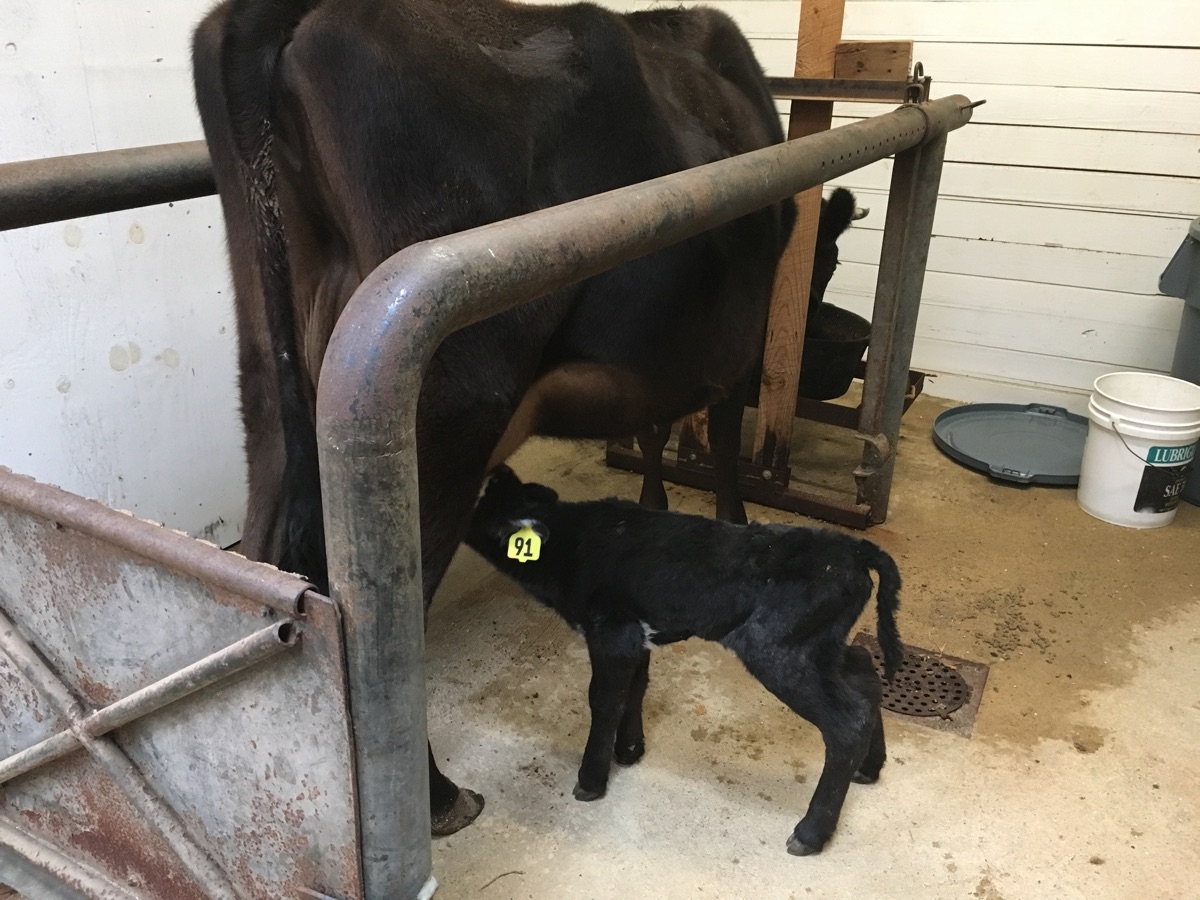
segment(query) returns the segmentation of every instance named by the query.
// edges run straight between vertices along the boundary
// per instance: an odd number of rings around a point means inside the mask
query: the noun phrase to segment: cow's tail
[[[857,215],[856,198],[852,192],[842,187],[837,187],[823,204],[818,227],[818,241],[824,243],[834,242],[848,228]]]
[[[268,331],[277,379],[286,459],[277,521],[281,568],[304,574],[325,591],[327,584],[315,426],[297,346],[293,292],[272,152],[272,120],[276,73],[280,57],[299,21],[320,0],[232,0],[221,48],[221,71],[229,121],[247,187],[247,200],[254,230]]]
[[[901,585],[900,572],[893,558],[886,552],[873,543],[865,540],[861,543],[867,556],[866,562],[878,575],[878,584],[876,596],[878,641],[883,654],[885,678],[890,682],[904,660],[904,653],[895,618],[899,605],[899,593]]]

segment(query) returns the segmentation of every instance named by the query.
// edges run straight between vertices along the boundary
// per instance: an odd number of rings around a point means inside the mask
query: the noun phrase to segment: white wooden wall
[[[243,514],[245,473],[236,402],[235,336],[219,205],[214,197],[0,233],[0,464],[223,544],[238,539]],[[213,0],[144,3],[131,0],[0,0],[0,162],[201,138],[191,93],[190,31]]]
[[[938,96],[959,92],[986,101],[967,128],[951,134],[914,351],[914,366],[939,376],[926,386],[931,394],[965,400],[1051,401],[1081,412],[1095,376],[1119,369],[1169,370],[1181,311],[1181,301],[1156,294],[1157,278],[1200,210],[1200,0],[847,0],[843,36],[847,39],[911,39]],[[869,317],[891,164],[885,161],[840,179],[873,213],[841,240],[843,261],[826,298]],[[799,10],[796,0],[709,0],[739,21],[769,75],[792,75]],[[888,110],[877,104],[838,104],[834,125]],[[606,5],[624,10],[660,5],[642,0],[607,0]]]
[[[1116,369],[1169,367],[1181,302],[1156,295],[1157,278],[1200,205],[1200,0],[847,0],[845,38],[911,38],[939,94],[958,92],[987,101],[968,128],[951,136],[913,364],[938,375],[929,392],[960,399],[1056,401],[1078,409],[1095,375]],[[237,538],[242,513],[244,469],[236,410],[233,322],[218,204],[210,198],[0,234],[0,464],[221,542]],[[0,161],[199,138],[188,59],[189,34],[211,0],[136,3],[131,0],[0,0]],[[830,290],[830,300],[869,315],[889,164],[881,163],[842,179],[873,212],[843,240],[843,264]],[[799,8],[796,0],[711,0],[741,22],[770,75],[791,75]],[[887,107],[847,104],[836,109],[839,124]],[[607,0],[616,9],[645,8],[649,0]]]

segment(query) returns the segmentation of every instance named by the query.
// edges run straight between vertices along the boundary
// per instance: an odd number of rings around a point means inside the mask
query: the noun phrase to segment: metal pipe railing
[[[331,593],[343,608],[355,746],[365,894],[370,898],[417,896],[427,883],[430,866],[426,740],[423,615],[416,436],[417,397],[426,367],[440,343],[452,332],[881,159],[938,138],[970,121],[970,100],[958,95],[916,105],[809,137],[406,248],[380,264],[355,291],[336,326],[326,354],[318,392],[317,421]]]
[[[296,644],[299,637],[297,622],[286,620],[266,627],[101,709],[86,714],[79,706],[72,706],[66,729],[0,761],[0,786],[34,769],[83,749],[86,740],[100,737],[137,719],[150,714],[261,662]],[[10,619],[0,609],[0,650],[17,662],[25,652],[25,642]]]
[[[209,155],[204,141],[191,141],[0,164],[0,231],[210,195],[216,192]]]

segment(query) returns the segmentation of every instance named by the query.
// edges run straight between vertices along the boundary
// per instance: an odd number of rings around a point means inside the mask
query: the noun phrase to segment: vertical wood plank
[[[822,186],[817,186],[796,196],[798,220],[779,264],[769,314],[760,391],[759,413],[755,433],[753,457],[758,464],[771,469],[787,467],[796,401],[817,230]],[[837,47],[840,42],[845,0],[801,0],[795,77],[832,78],[835,72]],[[792,101],[788,134],[789,140],[826,130],[831,124],[833,103],[824,101]]]

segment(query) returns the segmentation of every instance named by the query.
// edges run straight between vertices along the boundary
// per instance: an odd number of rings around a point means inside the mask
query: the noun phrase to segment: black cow
[[[741,445],[743,412],[746,405],[757,405],[761,369],[755,368],[746,381],[735,386],[728,396],[708,409],[707,432],[713,464],[716,517],[724,520],[744,524],[747,520],[738,485],[738,463]],[[853,222],[866,216],[870,210],[858,208],[852,191],[838,187],[827,198],[823,197],[814,253],[814,262],[808,302],[808,334],[812,335],[817,324],[824,295],[838,264],[838,239]],[[637,434],[637,442],[643,458],[643,480],[639,503],[650,509],[665,510],[669,506],[663,482],[662,465],[664,451],[671,434],[673,423],[649,426]]]
[[[819,852],[834,831],[850,781],[875,782],[886,759],[879,679],[866,649],[846,646],[846,638],[872,595],[871,569],[878,573],[877,613],[879,640],[890,680],[904,655],[895,621],[901,577],[893,559],[872,542],[830,530],[772,525],[737,525],[696,516],[649,510],[623,500],[562,503],[551,488],[522,482],[505,466],[494,471],[477,508],[467,540],[469,546],[562,617],[586,638],[592,669],[590,690],[591,726],[574,794],[578,800],[594,800],[605,794],[612,759],[629,766],[645,753],[641,705],[648,683],[649,648],[697,636],[732,649],[753,676],[796,713],[819,727],[826,746],[825,764],[807,812],[788,839],[788,851],[799,856]]]
[[[249,470],[249,499],[242,549],[247,555],[303,574],[327,589],[313,399],[327,341],[351,293],[380,261],[411,244],[781,142],[781,128],[760,67],[732,20],[710,9],[661,9],[621,16],[589,4],[544,7],[492,0],[225,0],[204,19],[194,37],[194,73],[197,99],[225,215],[238,322],[241,403]],[[789,200],[454,334],[436,351],[420,392],[417,427],[424,591],[428,604],[465,532],[483,477],[531,434],[597,438],[628,434],[713,404],[747,375],[761,341],[774,270],[795,216]],[[483,798],[458,788],[438,771],[430,753],[434,832],[451,833],[477,816]]]

